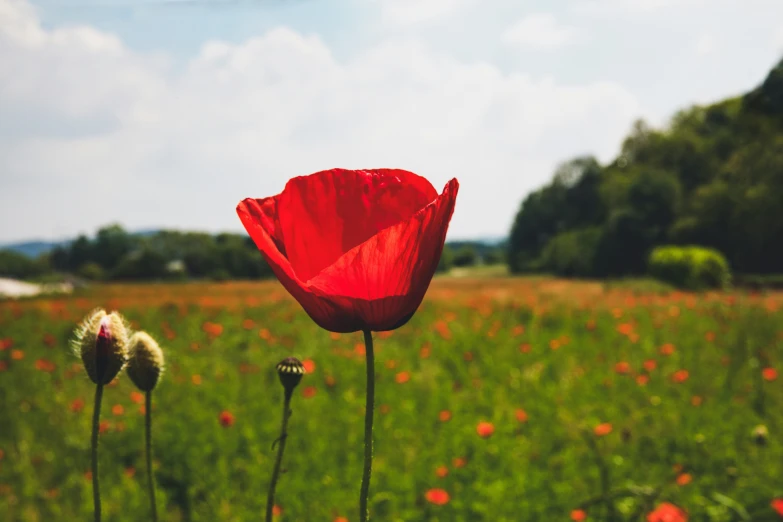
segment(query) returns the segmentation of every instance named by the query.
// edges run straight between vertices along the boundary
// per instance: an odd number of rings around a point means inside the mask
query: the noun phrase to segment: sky
[[[636,118],[663,127],[677,110],[739,94],[757,86],[783,54],[783,0],[0,0],[0,242],[69,238],[117,221],[130,230],[165,228],[211,231],[243,231],[234,209],[241,198],[277,195],[289,178],[331,168],[402,168],[424,175],[439,191],[452,176],[462,184],[448,238],[465,239],[505,236],[525,195],[548,182],[559,162],[590,153],[605,163],[613,159]]]

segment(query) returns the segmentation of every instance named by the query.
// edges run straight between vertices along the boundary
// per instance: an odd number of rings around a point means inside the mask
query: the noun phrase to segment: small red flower
[[[571,511],[570,517],[572,521],[577,522],[581,522],[587,519],[587,514],[584,510],[580,509],[576,509]]]
[[[762,370],[762,377],[767,381],[771,381],[769,382],[775,381],[778,377],[778,373],[776,369],[771,367],[767,367]]]
[[[311,374],[315,372],[316,367],[315,362],[311,359],[306,359],[302,361],[302,365],[304,369],[307,374]]]
[[[525,410],[524,410],[520,408],[516,410],[515,415],[518,422],[522,423],[526,423],[528,420],[528,415]]]
[[[651,372],[655,370],[657,366],[657,362],[653,359],[647,359],[643,364],[644,369],[648,372]]]
[[[773,509],[776,513],[782,517],[783,517],[783,498],[779,498],[777,499],[773,499],[770,504]]]
[[[692,475],[688,473],[681,473],[676,479],[676,483],[680,486],[684,486],[688,484],[692,481]]]
[[[495,429],[493,424],[488,422],[479,422],[477,426],[476,430],[479,436],[483,438],[487,438],[494,434]]]
[[[302,393],[304,398],[310,398],[314,397],[317,393],[317,388],[314,386],[308,386],[304,388]]]
[[[449,181],[440,197],[427,180],[411,172],[393,169],[359,170],[333,169],[291,179],[279,195],[262,199],[247,198],[238,204],[237,211],[241,221],[279,280],[318,325],[331,332],[346,333],[361,330],[385,331],[399,328],[412,317],[422,300],[440,259],[447,230],[454,208],[459,185],[456,179]]]
[[[647,515],[647,522],[687,522],[688,518],[686,513],[678,507],[669,503],[662,503],[652,512]]]
[[[676,383],[682,383],[686,381],[689,377],[689,373],[686,369],[682,369],[677,371],[672,375],[672,380]]]
[[[83,410],[85,403],[83,399],[79,398],[77,398],[71,403],[70,410],[73,412],[77,413]]]
[[[219,423],[224,427],[230,427],[234,425],[235,419],[234,415],[228,411],[223,410],[219,415]]]
[[[449,471],[447,467],[442,465],[436,468],[436,475],[440,478],[444,478],[448,475]]]
[[[145,398],[143,394],[137,391],[133,391],[130,393],[130,397],[131,401],[137,404],[141,404],[144,402]]]
[[[399,384],[407,383],[410,379],[410,374],[407,372],[403,371],[396,374],[395,378],[395,382]]]
[[[448,410],[442,410],[439,414],[439,420],[442,422],[446,422],[450,420],[452,416],[451,412]]]
[[[601,437],[606,436],[612,432],[613,428],[611,423],[604,423],[597,425],[594,429],[594,435]]]
[[[426,500],[431,503],[437,505],[444,505],[448,503],[450,499],[449,493],[442,489],[438,488],[434,488],[428,490],[425,495]]]
[[[631,368],[629,363],[625,361],[622,361],[615,364],[615,372],[622,375],[630,373]]]

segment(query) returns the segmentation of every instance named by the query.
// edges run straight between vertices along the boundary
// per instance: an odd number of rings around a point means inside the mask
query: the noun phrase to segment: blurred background
[[[0,0],[0,518],[13,521],[88,520],[92,513],[89,469],[90,383],[67,346],[78,321],[96,305],[118,310],[161,342],[169,364],[155,399],[155,467],[162,520],[259,520],[279,429],[279,388],[273,365],[291,354],[306,361],[307,373],[294,399],[290,438],[275,511],[277,520],[355,522],[361,455],[364,355],[360,334],[332,335],[316,327],[280,286],[236,216],[235,207],[244,198],[277,195],[291,177],[333,168],[406,168],[428,178],[439,191],[454,176],[462,185],[443,256],[424,303],[408,326],[378,336],[378,410],[372,520],[480,521],[563,520],[740,522],[783,520],[783,390],[778,374],[783,362],[783,2],[776,0]],[[100,436],[105,514],[115,521],[147,520],[139,395],[123,376],[107,388]]]

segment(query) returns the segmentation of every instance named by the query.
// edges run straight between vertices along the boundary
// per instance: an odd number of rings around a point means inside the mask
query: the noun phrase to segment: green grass
[[[641,520],[658,502],[670,501],[687,510],[694,521],[775,520],[770,501],[783,494],[783,386],[762,377],[762,368],[781,368],[783,325],[780,297],[662,294],[538,279],[495,281],[436,281],[414,320],[389,336],[376,335],[377,392],[371,520],[381,521],[567,521],[571,510],[584,506],[591,520]],[[154,449],[161,521],[261,521],[275,452],[271,447],[279,432],[282,391],[273,366],[288,355],[314,361],[316,371],[305,376],[294,396],[282,476],[276,492],[282,521],[334,521],[339,515],[356,522],[362,457],[364,361],[355,350],[362,334],[333,336],[317,327],[275,284],[235,286],[214,284],[100,287],[78,296],[0,302],[0,362],[0,512],[7,521],[91,520],[89,436],[93,387],[67,346],[74,324],[95,305],[118,307],[134,324],[158,338],[166,353],[169,366],[154,394]],[[110,427],[100,438],[101,487],[105,521],[147,520],[142,421],[129,379],[122,373],[116,385],[105,389],[102,418]],[[447,505],[435,506],[424,500],[429,488],[443,488],[451,495]],[[751,431],[762,423],[770,430],[767,445],[756,444]],[[496,428],[490,438],[478,437],[475,426],[485,420]],[[224,409],[234,414],[235,424],[224,428],[217,419]],[[613,431],[599,438],[593,428],[609,422]],[[223,327],[219,336],[204,331],[207,321]],[[693,477],[687,486],[675,483],[682,472]],[[675,383],[673,375],[684,368],[688,380]],[[628,362],[629,374],[617,373],[617,362]],[[47,372],[39,359],[55,363],[55,371]],[[660,353],[667,342],[676,348],[669,356]],[[71,411],[76,400],[83,400],[83,410]],[[444,478],[435,473],[441,465],[449,470]],[[518,409],[528,414],[526,422],[518,421]],[[446,409],[451,420],[439,420]]]

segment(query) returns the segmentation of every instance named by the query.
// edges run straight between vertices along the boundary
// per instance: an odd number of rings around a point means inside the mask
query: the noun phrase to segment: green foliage
[[[372,521],[500,522],[569,520],[569,512],[596,498],[600,500],[585,507],[589,520],[609,521],[608,505],[616,509],[616,522],[645,520],[652,502],[672,502],[687,510],[692,521],[731,522],[742,520],[734,512],[746,511],[754,521],[776,520],[770,499],[783,495],[783,435],[780,412],[783,407],[783,386],[762,378],[762,368],[782,366],[779,332],[783,310],[768,311],[738,294],[732,306],[706,296],[686,300],[658,295],[640,299],[628,291],[606,292],[595,286],[540,279],[530,282],[504,280],[496,286],[455,284],[441,301],[427,298],[409,324],[388,335],[376,335],[377,375]],[[277,501],[283,511],[280,522],[357,520],[365,380],[364,359],[355,352],[361,333],[333,336],[317,327],[293,300],[283,299],[277,283],[194,284],[102,285],[71,297],[0,303],[0,338],[14,344],[0,353],[5,370],[0,373],[0,511],[3,521],[89,521],[92,513],[89,467],[89,434],[93,387],[66,346],[76,320],[93,307],[110,303],[160,341],[170,363],[153,395],[153,450],[161,521],[260,521],[280,428],[283,392],[273,366],[288,355],[313,360],[315,367],[296,389]],[[135,522],[149,520],[144,469],[143,420],[134,387],[125,374],[104,391],[99,456],[105,520]],[[446,489],[451,501],[441,507],[427,503],[423,495],[434,487]],[[757,445],[751,433],[761,423],[770,429],[766,446]],[[493,422],[495,433],[485,440],[475,433],[479,421]],[[694,477],[690,484],[677,486],[675,464]],[[597,439],[592,430],[601,423],[611,423],[612,432]],[[234,416],[234,425],[223,428],[218,417],[224,409]],[[602,501],[602,476],[615,499]],[[617,330],[623,324],[633,325],[634,340]],[[686,369],[689,377],[677,383],[671,376]],[[676,347],[671,355],[660,355],[665,342]],[[618,374],[616,363],[626,362],[632,371]],[[409,381],[397,383],[398,372],[408,372]],[[560,301],[553,300],[554,287],[562,288]],[[447,423],[439,419],[444,409],[452,414]],[[446,477],[435,475],[439,466],[448,468]]]
[[[542,255],[542,261],[545,269],[557,275],[565,277],[590,277],[595,276],[595,261],[601,239],[602,230],[596,227],[587,229],[577,230],[562,233],[556,236],[547,244]]]
[[[222,234],[214,235],[203,233],[168,231],[160,231],[145,235],[128,234],[120,225],[110,225],[99,230],[94,240],[82,235],[70,244],[56,248],[49,256],[53,267],[64,272],[72,272],[92,280],[177,280],[186,278],[207,279],[258,279],[272,276],[271,270],[250,238],[243,234]]]
[[[21,279],[34,278],[44,274],[49,271],[48,263],[46,258],[42,258],[32,259],[22,254],[8,250],[0,250],[0,277],[20,278]]]
[[[453,253],[453,267],[467,267],[476,265],[478,261],[478,255],[474,247],[468,246],[463,246]]]
[[[448,245],[444,245],[439,263],[436,268],[436,272],[440,273],[444,273],[449,271],[453,267],[453,263],[454,253],[452,248]]]
[[[666,130],[654,130],[642,121],[636,122],[617,159],[603,167],[593,160],[578,158],[558,168],[550,184],[529,195],[522,204],[511,229],[508,256],[510,269],[514,272],[542,270],[565,274],[574,270],[561,268],[571,264],[569,260],[555,261],[552,253],[566,249],[564,234],[594,227],[602,228],[601,240],[590,272],[603,277],[639,276],[645,273],[648,256],[653,247],[668,244],[693,244],[712,248],[724,253],[735,273],[772,274],[783,272],[783,133],[783,66],[782,60],[758,88],[744,97],[729,99],[707,107],[695,106],[677,113]]]
[[[649,264],[649,274],[660,280],[681,288],[696,290],[706,289],[725,288],[731,283],[731,274],[728,263],[721,253],[713,249],[691,246],[687,247],[671,246],[663,246],[655,248],[650,255]]]

